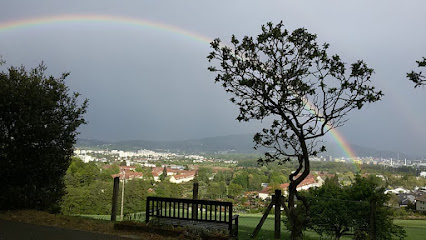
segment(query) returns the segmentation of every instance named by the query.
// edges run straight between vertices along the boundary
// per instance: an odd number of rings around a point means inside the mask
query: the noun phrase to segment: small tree
[[[426,85],[426,77],[422,74],[421,70],[420,72],[411,71],[410,73],[407,73],[407,78],[411,81],[415,83],[415,88],[420,86],[422,85]],[[426,67],[426,59],[424,56],[422,61],[416,61],[416,62],[418,65],[418,67]]]
[[[374,177],[364,178],[356,175],[354,180],[350,186],[341,186],[337,178],[327,179],[321,187],[316,189],[311,189],[305,196],[310,200],[311,214],[312,215],[309,227],[322,236],[329,236],[335,239],[339,239],[345,234],[353,230],[355,235],[355,239],[365,239],[371,229],[371,217],[375,216],[374,223],[376,239],[392,239],[393,236],[403,240],[406,234],[402,227],[398,226],[393,223],[393,213],[387,205],[389,201],[389,196],[384,193],[384,188],[380,188],[380,180]],[[371,207],[374,200],[375,208]]]
[[[163,181],[167,178],[168,174],[167,176],[167,170],[166,166],[164,166],[163,171],[159,178],[161,180],[159,181]]]
[[[307,196],[310,201],[311,213],[312,217],[309,226],[312,229],[322,236],[326,235],[333,236],[336,240],[341,238],[344,234],[350,230],[351,222],[349,207],[349,202],[346,202],[347,198],[347,194],[343,190],[339,183],[337,176],[331,179],[326,179],[324,184],[319,188],[310,190]]]
[[[319,145],[321,137],[334,128],[342,126],[347,120],[346,116],[351,110],[360,109],[367,103],[379,101],[383,93],[368,85],[373,71],[362,60],[353,63],[349,72],[345,64],[338,55],[329,56],[327,52],[328,44],[320,46],[316,43],[316,35],[308,33],[306,29],[300,28],[290,33],[281,22],[277,25],[269,24],[262,26],[262,33],[255,38],[246,36],[240,41],[233,35],[231,40],[232,48],[221,45],[220,39],[215,39],[211,44],[213,50],[208,57],[209,61],[218,60],[218,66],[210,66],[209,71],[217,73],[215,81],[222,84],[226,91],[233,95],[230,100],[239,106],[239,114],[236,120],[243,121],[271,119],[272,123],[269,128],[265,128],[253,137],[257,147],[262,146],[271,149],[259,162],[264,163],[277,161],[281,164],[295,158],[299,165],[296,170],[288,176],[290,181],[288,204],[284,209],[289,220],[292,239],[300,239],[302,235],[302,226],[307,224],[296,215],[295,197],[303,202],[308,213],[309,209],[306,199],[299,195],[296,188],[306,177],[310,171],[309,156],[325,151],[325,147]]]
[[[0,72],[0,176],[5,180],[0,186],[0,209],[16,209],[23,208],[47,210],[57,210],[58,202],[64,194],[64,183],[63,178],[70,164],[77,133],[77,128],[86,121],[82,117],[86,110],[88,100],[78,103],[78,93],[70,94],[68,88],[65,84],[65,79],[69,74],[65,73],[59,78],[45,75],[46,67],[42,64],[38,67],[29,71],[22,67],[11,67],[6,71]]]

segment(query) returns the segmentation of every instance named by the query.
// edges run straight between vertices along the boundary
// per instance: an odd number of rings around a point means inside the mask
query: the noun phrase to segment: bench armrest
[[[232,220],[234,220],[238,219],[239,215],[233,215]]]

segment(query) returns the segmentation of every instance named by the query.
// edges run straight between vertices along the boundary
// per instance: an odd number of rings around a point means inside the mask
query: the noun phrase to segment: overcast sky
[[[90,123],[80,129],[82,138],[105,140],[139,139],[152,140],[175,140],[255,132],[262,127],[260,123],[239,123],[235,119],[239,110],[228,99],[221,86],[214,84],[214,75],[207,71],[208,63],[206,57],[210,51],[209,44],[174,33],[151,28],[131,26],[114,22],[76,22],[35,25],[0,31],[0,53],[7,62],[6,66],[23,64],[28,67],[36,67],[41,60],[48,66],[48,73],[58,76],[66,70],[72,73],[66,82],[73,91],[78,91],[91,100],[86,118]],[[351,143],[387,150],[396,150],[409,153],[426,154],[426,88],[413,89],[413,84],[406,79],[406,72],[416,68],[415,61],[426,55],[426,1],[365,0],[341,1],[334,0],[290,1],[250,1],[246,0],[232,1],[171,0],[165,1],[126,1],[88,0],[58,1],[7,0],[2,2],[0,10],[0,25],[14,20],[66,15],[106,15],[116,17],[128,17],[171,25],[211,39],[218,37],[227,42],[233,33],[240,37],[260,34],[260,26],[269,21],[276,23],[282,20],[290,31],[301,26],[318,35],[319,42],[327,42],[331,44],[330,52],[339,54],[344,61],[349,63],[362,58],[376,71],[372,83],[386,94],[381,102],[373,104],[360,111],[350,113],[350,121],[338,131]]]

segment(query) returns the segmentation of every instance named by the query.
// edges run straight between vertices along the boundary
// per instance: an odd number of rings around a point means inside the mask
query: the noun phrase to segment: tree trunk
[[[303,233],[302,231],[303,227],[300,220],[300,216],[297,215],[294,199],[296,195],[296,185],[290,184],[289,189],[289,199],[288,210],[289,210],[287,215],[290,227],[291,234],[290,237],[291,240],[299,240],[303,239]]]
[[[303,228],[299,219],[301,217],[299,216],[298,216],[295,210],[297,209],[293,208],[294,209],[290,210],[290,215],[291,217],[289,219],[291,230],[290,228],[291,233],[290,238],[292,240],[302,240],[303,238],[303,234],[302,230]]]
[[[290,237],[291,240],[299,240],[303,239],[303,227],[308,223],[309,219],[309,207],[306,199],[298,195],[297,191],[297,187],[308,175],[310,171],[309,157],[306,149],[306,145],[302,142],[303,155],[300,155],[298,159],[299,164],[298,168],[295,172],[290,175],[289,196],[289,207],[288,205],[289,210],[288,219],[289,221],[291,234]],[[294,200],[296,196],[298,200],[301,200],[306,208],[306,219],[303,218],[303,216],[298,216],[295,205]],[[298,175],[303,168],[303,173],[296,179],[292,179]]]

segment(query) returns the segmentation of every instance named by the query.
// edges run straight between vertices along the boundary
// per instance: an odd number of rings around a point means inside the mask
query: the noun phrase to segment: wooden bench
[[[187,227],[194,226],[199,226],[207,228],[205,229],[224,230],[228,230],[230,235],[233,236],[238,237],[238,215],[232,215],[233,207],[232,202],[226,202],[206,200],[184,199],[156,197],[147,197],[146,208],[146,222],[148,223],[151,218],[155,218],[165,224],[169,224],[175,226],[183,226]]]

